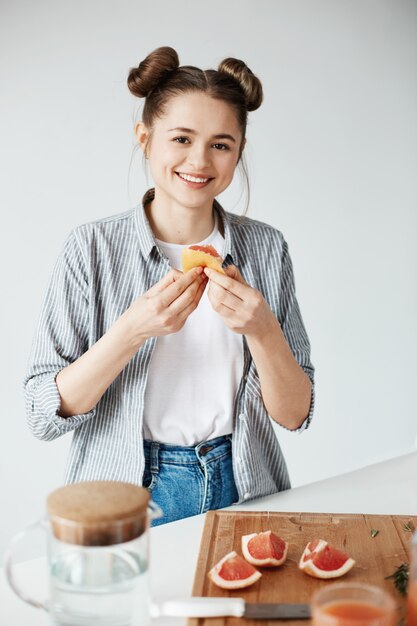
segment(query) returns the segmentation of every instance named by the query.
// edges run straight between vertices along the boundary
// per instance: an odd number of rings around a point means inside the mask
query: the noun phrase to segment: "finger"
[[[248,297],[252,288],[246,284],[242,284],[238,281],[231,277],[206,267],[205,266],[204,272],[211,282],[222,287],[242,300]]]
[[[160,296],[164,307],[167,307],[186,291],[202,274],[202,267],[197,267],[185,273],[183,273],[172,282],[161,292]],[[196,286],[198,287],[199,282]]]
[[[233,332],[239,334],[244,334],[244,330],[242,327],[238,314],[225,306],[221,305],[218,313],[221,317],[227,327]]]
[[[234,317],[236,315],[236,311],[220,302],[214,297],[212,291],[211,293],[209,288],[208,293],[208,298],[215,312],[227,319]]]
[[[191,304],[193,303],[202,286],[203,286],[207,283],[207,279],[201,275],[195,280],[176,298],[166,308],[170,315],[178,315]]]
[[[204,272],[212,282],[217,284],[232,293],[238,297],[243,300],[247,297],[251,288],[246,284],[242,284],[233,278],[229,276],[221,274],[218,272],[209,268],[205,267]]]
[[[199,303],[208,284],[208,280],[205,276],[204,279],[198,288],[193,301],[190,305],[195,307],[196,309]]]
[[[209,285],[209,289],[208,293],[213,306],[215,308],[222,304],[232,310],[237,311],[244,304],[242,300],[216,283],[210,282]]]
[[[234,279],[243,284],[247,284],[239,270],[235,265],[230,265],[224,268],[223,268],[226,274],[230,277]]]
[[[204,275],[204,278],[201,283],[198,289],[195,297],[194,300],[195,305],[197,306],[200,301],[203,294],[208,284],[208,279]]]
[[[172,268],[163,278],[152,286],[146,293],[147,296],[151,297],[157,294],[162,292],[169,285],[182,276],[182,272],[176,269]]]
[[[177,315],[180,322],[184,322],[188,317],[197,307],[200,301],[205,289],[207,284],[207,280],[202,282],[198,288],[196,293],[194,299],[190,302],[180,311],[178,311]],[[170,308],[178,305],[178,300],[172,304]]]

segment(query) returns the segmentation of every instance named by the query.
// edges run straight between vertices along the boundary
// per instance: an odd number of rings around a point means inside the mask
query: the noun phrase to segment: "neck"
[[[145,205],[145,211],[154,235],[158,240],[181,245],[188,245],[206,239],[211,233],[214,227],[214,219],[213,200],[208,201],[205,205],[195,206],[183,206],[157,188],[155,188],[155,196],[153,200]]]

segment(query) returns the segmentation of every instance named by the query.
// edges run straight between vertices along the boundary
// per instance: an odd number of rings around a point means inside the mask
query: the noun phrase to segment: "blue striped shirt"
[[[158,249],[143,207],[155,196],[151,188],[136,207],[125,212],[76,227],[69,235],[52,273],[45,297],[24,380],[27,422],[32,432],[39,439],[52,440],[73,430],[73,436],[65,477],[66,483],[88,480],[119,480],[141,485],[144,470],[143,431],[144,397],[148,373],[156,338],[148,339],[109,387],[94,408],[87,413],[64,418],[59,416],[60,398],[55,379],[59,371],[77,359],[104,335],[135,299],[146,291],[169,271],[169,262]],[[297,302],[292,265],[287,243],[280,231],[259,221],[229,213],[215,199],[214,206],[223,225],[225,241],[225,265],[235,264],[249,284],[260,291],[278,320],[294,356],[313,384],[309,414],[297,431],[301,433],[311,422],[314,405],[314,368],[310,360],[310,345]],[[290,488],[290,481],[284,457],[262,399],[259,376],[243,335],[244,369],[235,401],[232,447],[234,474],[240,502]]]

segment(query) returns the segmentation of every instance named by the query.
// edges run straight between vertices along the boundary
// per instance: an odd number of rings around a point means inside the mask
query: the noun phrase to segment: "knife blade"
[[[228,616],[241,617],[249,619],[310,619],[310,606],[306,604],[264,603],[246,603],[243,598],[201,597],[189,597],[187,598],[177,598],[157,603],[151,603],[151,617],[215,617]]]

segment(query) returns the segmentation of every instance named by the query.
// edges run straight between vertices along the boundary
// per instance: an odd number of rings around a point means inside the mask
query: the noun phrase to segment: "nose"
[[[210,159],[208,149],[205,145],[195,142],[190,148],[187,154],[187,161],[190,166],[196,171],[203,173],[204,169],[208,167],[210,163]]]

